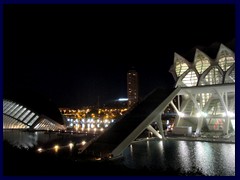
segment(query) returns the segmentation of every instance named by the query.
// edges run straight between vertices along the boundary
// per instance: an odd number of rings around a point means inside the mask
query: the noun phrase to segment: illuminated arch
[[[235,56],[233,52],[228,48],[222,44],[220,46],[219,52],[218,50],[217,59],[216,57],[219,66],[220,66],[223,71],[227,71],[235,62]]]
[[[195,67],[198,73],[201,74],[210,66],[210,59],[206,54],[201,51],[197,49],[196,50],[194,60]]]
[[[209,85],[222,84],[223,82],[223,74],[221,69],[217,66],[214,66],[212,67],[206,71],[204,73],[201,77],[199,81],[199,85],[201,86],[205,85]]]
[[[174,56],[174,64],[176,76],[179,77],[185,72],[189,69],[190,64],[189,63],[186,59],[179,55],[180,54],[175,53]]]
[[[13,100],[4,99],[3,102],[3,129],[24,129],[45,130],[54,130],[65,129],[65,127],[54,120],[40,113],[33,110],[25,105],[22,104],[17,102],[11,101]]]
[[[182,81],[184,85],[188,87],[195,86],[197,85],[198,79],[198,78],[194,70],[190,70],[183,78]]]

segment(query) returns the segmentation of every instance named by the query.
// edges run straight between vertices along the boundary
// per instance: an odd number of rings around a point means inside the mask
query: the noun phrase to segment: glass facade
[[[217,67],[213,67],[203,79],[201,83],[201,85],[211,85],[222,84],[223,80],[223,76]]]
[[[222,131],[226,134],[230,133],[235,131],[235,90],[223,89],[219,89],[218,85],[235,85],[235,56],[234,52],[227,47],[221,44],[216,55],[216,59],[212,59],[207,55],[203,52],[197,49],[195,53],[194,60],[193,62],[189,62],[183,57],[176,53],[174,55],[174,63],[172,67],[171,66],[171,71],[176,81],[176,87],[180,87],[185,88],[194,87],[194,88],[207,86],[209,88],[209,92],[200,93],[193,90],[189,92],[192,94],[186,94],[182,96],[181,108],[181,112],[184,116],[179,117],[178,124],[180,126],[192,126],[195,131],[200,131],[203,126],[209,131]],[[195,118],[198,118],[198,121],[194,124]],[[199,123],[200,121],[205,123]]]
[[[55,130],[64,129],[64,126],[61,125],[53,120],[48,119],[44,117],[45,118],[42,118],[30,109],[22,105],[12,101],[4,99],[3,102],[3,129],[28,129],[47,130]],[[39,127],[40,128],[36,128],[36,123]]]
[[[235,83],[235,54],[229,49],[225,46],[221,45],[215,60],[211,60],[206,54],[201,51],[197,49],[195,55],[193,64],[191,63],[181,56],[175,52],[174,63],[174,71],[172,72],[174,77],[177,81],[176,87],[191,87],[200,85],[202,86],[207,85],[211,85],[227,83]]]
[[[210,65],[210,58],[200,51],[198,49],[196,52],[195,59],[196,69],[199,74],[202,74]]]
[[[192,70],[190,70],[182,80],[183,84],[188,87],[192,86],[196,86],[197,84],[198,79],[196,73]]]
[[[177,77],[181,76],[183,73],[187,71],[189,67],[188,66],[185,59],[179,55],[177,54],[175,54],[175,69]]]

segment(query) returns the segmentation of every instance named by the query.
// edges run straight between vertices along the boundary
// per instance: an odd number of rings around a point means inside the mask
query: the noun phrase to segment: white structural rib
[[[136,128],[116,147],[112,152],[113,157],[118,156],[122,153],[122,151],[136,139],[146,128],[150,128],[151,129],[149,126],[152,122],[157,121],[160,115],[165,109],[175,96],[180,92],[181,88],[177,88],[160,104],[159,105],[146,119],[139,124],[137,128]]]

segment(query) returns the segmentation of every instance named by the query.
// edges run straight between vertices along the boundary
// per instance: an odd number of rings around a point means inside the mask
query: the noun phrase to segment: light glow
[[[74,145],[73,143],[69,143],[69,148],[72,149]]]
[[[86,141],[82,141],[81,144],[84,145],[86,144]]]
[[[178,112],[178,114],[180,117],[184,117],[186,115],[184,113],[180,112]]]
[[[118,101],[128,101],[128,98],[119,98]]]

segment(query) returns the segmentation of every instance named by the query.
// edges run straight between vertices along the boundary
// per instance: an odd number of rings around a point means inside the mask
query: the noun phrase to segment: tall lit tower
[[[127,74],[127,85],[128,101],[128,106],[129,108],[133,106],[134,104],[138,102],[139,98],[138,83],[138,73],[134,70],[129,70]]]

